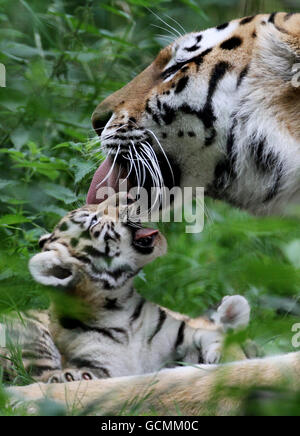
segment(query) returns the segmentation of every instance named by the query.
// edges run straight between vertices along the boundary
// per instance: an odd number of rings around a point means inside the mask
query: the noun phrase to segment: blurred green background
[[[66,212],[83,204],[93,174],[101,158],[100,145],[95,138],[90,121],[93,110],[100,101],[126,83],[151,62],[159,50],[170,41],[169,27],[161,22],[160,18],[182,33],[181,26],[188,32],[216,25],[231,19],[260,12],[284,11],[291,12],[299,11],[299,0],[177,0],[173,1],[163,0],[54,0],[50,1],[28,0],[0,0],[0,62],[7,67],[7,86],[0,91],[0,314],[35,307],[48,307],[50,293],[33,282],[28,273],[27,264],[30,256],[37,252],[37,242],[40,236],[49,231]],[[161,226],[169,241],[169,255],[145,269],[145,275],[137,279],[137,289],[148,298],[175,310],[196,316],[220,301],[224,295],[240,293],[248,297],[253,308],[252,322],[247,335],[261,345],[266,354],[293,351],[291,326],[299,321],[300,309],[298,303],[300,283],[300,209],[292,210],[286,218],[258,219],[219,203],[207,200],[205,230],[201,235],[184,234],[184,224],[174,224]],[[292,404],[289,413],[295,413]]]

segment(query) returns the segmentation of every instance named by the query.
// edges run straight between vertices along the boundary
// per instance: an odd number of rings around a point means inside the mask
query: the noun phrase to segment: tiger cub
[[[213,364],[219,362],[224,332],[227,328],[236,328],[248,325],[250,313],[248,302],[241,296],[226,297],[214,316],[215,322],[202,321],[203,328],[192,328],[189,324],[189,319],[145,300],[133,288],[133,279],[145,265],[166,253],[167,245],[165,238],[158,230],[145,228],[129,218],[135,214],[135,204],[127,205],[127,195],[119,195],[117,208],[109,207],[107,201],[98,206],[89,205],[68,214],[58,225],[52,233],[41,238],[42,252],[31,259],[29,266],[34,279],[42,284],[56,287],[63,290],[89,308],[89,316],[81,319],[59,316],[53,310],[48,320],[40,320],[41,314],[27,319],[27,328],[17,329],[14,323],[10,333],[16,337],[23,352],[24,365],[37,380],[53,383],[151,373],[167,367],[173,367],[183,362],[198,364],[203,363]],[[12,331],[17,330],[17,335]]]

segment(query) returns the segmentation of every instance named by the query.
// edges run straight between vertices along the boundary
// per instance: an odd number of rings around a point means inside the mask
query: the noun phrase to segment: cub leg
[[[7,328],[7,347],[3,351],[4,358],[1,359],[1,365],[3,365],[5,377],[10,380],[14,378],[18,375],[18,365],[22,364],[22,369],[26,371],[33,379],[39,381],[43,379],[44,373],[61,370],[61,356],[57,348],[54,343],[50,333],[46,326],[33,316],[28,317],[23,315],[22,320],[7,318],[5,320],[5,324]],[[21,363],[19,358],[21,356]]]

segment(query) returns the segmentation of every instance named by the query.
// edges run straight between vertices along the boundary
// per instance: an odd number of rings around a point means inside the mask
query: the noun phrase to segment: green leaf
[[[37,48],[20,43],[14,42],[12,41],[8,42],[6,41],[5,45],[4,42],[0,43],[0,48],[1,52],[2,50],[20,58],[31,58],[40,54]]]
[[[112,41],[118,42],[119,43],[125,46],[134,48],[138,49],[139,48],[135,45],[129,42],[124,39],[117,37],[111,32],[104,29],[102,29],[98,31],[98,33],[99,35]]]
[[[300,268],[300,239],[297,239],[288,244],[283,247],[283,250],[285,254],[290,261],[296,268]]]
[[[0,281],[12,278],[15,274],[11,270],[7,269],[7,270],[1,273],[0,276]]]
[[[15,129],[11,132],[10,137],[13,143],[18,150],[25,144],[26,144],[29,139],[29,134],[28,130],[25,129],[24,126],[21,126],[16,129]]]
[[[46,213],[49,214],[54,214],[60,217],[62,217],[66,215],[68,211],[65,209],[58,207],[54,205],[51,205],[43,207],[40,208],[40,212]]]
[[[11,180],[6,180],[0,179],[0,190],[2,190],[10,186],[15,186],[19,183],[17,181]]]
[[[19,38],[27,38],[27,36],[23,33],[15,29],[3,28],[5,29],[0,29],[0,39],[2,39],[6,38],[12,40],[10,39]]]
[[[61,201],[66,204],[71,204],[77,201],[77,197],[73,191],[66,187],[54,184],[49,184],[48,182],[43,188],[45,193],[50,196],[56,199]]]
[[[26,101],[26,95],[23,91],[16,89],[5,88],[5,92],[0,91],[1,92],[1,96],[0,105],[1,105],[13,112],[14,112],[24,105]],[[14,114],[14,118],[16,116],[15,112]]]
[[[127,13],[123,10],[114,8],[114,7],[107,5],[103,4],[105,5],[100,5],[101,8],[107,11],[113,13],[111,14],[117,15],[130,21],[132,20],[132,17]]]
[[[96,169],[95,164],[92,162],[88,162],[81,160],[75,159],[71,159],[70,163],[73,168],[74,173],[75,177],[75,183],[77,184],[82,181],[85,176],[95,171]]]
[[[16,214],[17,215],[10,214],[6,214],[8,215],[2,215],[4,216],[0,217],[0,226],[7,226],[24,223],[29,222],[30,222],[30,220],[22,215]]]

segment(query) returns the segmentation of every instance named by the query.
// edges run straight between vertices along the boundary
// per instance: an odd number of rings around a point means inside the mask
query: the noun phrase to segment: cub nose
[[[101,134],[103,130],[107,124],[111,117],[113,113],[112,111],[99,112],[95,111],[92,117],[92,121],[93,127],[98,136],[101,136]]]

